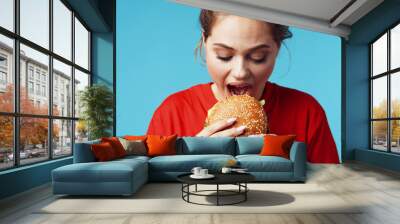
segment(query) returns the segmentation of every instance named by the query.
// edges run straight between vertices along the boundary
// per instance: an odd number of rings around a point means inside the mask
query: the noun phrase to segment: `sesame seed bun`
[[[263,108],[263,99],[261,103],[255,98],[245,94],[246,95],[234,95],[216,103],[209,111],[205,123],[205,127],[206,127],[216,122],[221,120],[225,120],[231,118],[237,118],[235,123],[234,123],[233,127],[238,127],[244,125],[247,127],[242,135],[246,136],[251,135],[266,134],[268,129],[267,124],[267,117]]]

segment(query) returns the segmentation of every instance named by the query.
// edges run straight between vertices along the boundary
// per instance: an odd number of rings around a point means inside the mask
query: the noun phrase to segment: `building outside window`
[[[72,107],[68,108],[57,106],[57,98],[62,94],[63,104],[70,105],[79,102],[79,93],[84,85],[88,86],[90,82],[82,82],[82,73],[85,80],[90,78],[90,33],[87,27],[76,15],[72,9],[65,1],[57,0],[51,0],[51,5],[49,0],[37,0],[35,1],[19,1],[18,13],[10,12],[16,21],[19,21],[17,29],[5,32],[0,28],[0,97],[10,97],[5,101],[0,101],[0,120],[2,131],[0,135],[0,170],[8,169],[61,157],[72,155],[74,141],[82,141],[87,139],[86,127],[81,125],[77,127],[79,123],[79,114],[73,112]],[[19,88],[15,88],[14,75],[18,78],[20,84]],[[19,66],[19,74],[13,74],[14,66]],[[19,112],[14,112],[14,102],[18,103]],[[0,11],[13,8],[13,1],[6,1],[12,3],[11,7],[2,8]],[[13,59],[16,53],[20,60],[16,63]],[[49,89],[50,79],[53,79],[53,89]],[[1,84],[8,85],[14,88],[2,88]],[[79,86],[79,88],[65,88],[66,85],[73,86]],[[19,51],[15,51],[15,44],[19,44]],[[54,56],[56,55],[64,60],[58,61]],[[32,136],[33,132],[44,134]],[[54,100],[54,105],[50,105],[50,99]],[[18,132],[14,135],[14,124]],[[59,84],[60,80],[64,82],[61,88]],[[50,47],[49,42],[53,42],[53,48]],[[79,73],[79,77],[75,77],[75,73]],[[20,90],[20,95],[14,92]],[[20,97],[14,101],[14,96]],[[75,55],[74,61],[71,55]],[[82,47],[87,49],[77,49]],[[50,106],[54,110],[49,110]],[[15,141],[19,145],[14,145]],[[49,24],[53,25],[50,29]]]
[[[370,92],[371,98],[371,114],[370,118],[371,130],[371,149],[393,153],[400,153],[400,24],[397,24],[389,29],[370,44],[370,56],[371,72],[370,76],[371,88]]]
[[[34,92],[34,85],[32,81],[29,81],[28,84],[28,88],[29,94],[33,94]]]

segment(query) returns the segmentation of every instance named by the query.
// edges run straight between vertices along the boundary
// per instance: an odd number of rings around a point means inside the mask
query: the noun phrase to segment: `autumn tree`
[[[377,138],[383,139],[382,138],[386,139],[387,131],[387,121],[374,121],[373,130],[374,139]],[[373,107],[373,118],[386,118],[388,117],[387,108],[387,101],[383,100],[375,107]],[[398,142],[400,137],[400,121],[391,121],[391,128],[392,142]],[[399,118],[400,116],[400,100],[398,99],[394,99],[392,100],[391,109],[391,117],[395,118]]]
[[[47,143],[48,135],[48,118],[43,118],[21,117],[20,120],[20,148],[24,149],[26,145],[33,145],[42,144],[43,146]],[[0,147],[12,149],[13,143],[13,120],[11,116],[0,116],[0,126],[3,128],[0,128]],[[48,110],[48,106],[35,105],[29,98],[29,96],[24,87],[20,87],[20,107],[21,113],[26,114],[39,114],[46,115]],[[14,102],[13,92],[14,90],[13,85],[8,85],[5,92],[0,94],[0,111],[7,112],[13,112]],[[53,129],[53,139],[59,135],[59,129],[56,125]]]

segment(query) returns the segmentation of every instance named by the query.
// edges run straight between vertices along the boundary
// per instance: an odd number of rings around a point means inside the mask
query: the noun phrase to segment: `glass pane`
[[[23,117],[20,120],[20,164],[25,164],[37,162],[43,160],[49,159],[48,146],[48,119]]]
[[[72,117],[72,83],[71,66],[65,64],[59,61],[54,59],[53,62],[53,114],[59,116],[68,117]]]
[[[391,151],[393,152],[400,153],[400,120],[393,120],[395,121],[391,121],[391,142],[392,140],[391,147]]]
[[[79,120],[75,122],[75,143],[83,142],[88,141],[88,131],[86,123],[84,120]]]
[[[11,31],[14,31],[14,24],[13,20],[14,14],[14,5],[13,7],[14,1],[12,0],[1,0],[0,3],[0,7],[1,11],[0,16],[0,26],[7,29]]]
[[[391,30],[391,69],[394,69],[400,67],[400,24]]]
[[[53,0],[53,19],[54,17],[53,24],[53,51],[71,61],[71,56],[72,46],[71,42],[72,34],[72,23],[71,25],[72,12],[59,0]]]
[[[86,29],[76,17],[75,20],[75,63],[86,69],[89,69],[89,33]]]
[[[12,167],[14,163],[13,148],[13,118],[9,116],[0,116],[0,166],[0,170],[3,169],[7,168]]]
[[[29,114],[34,114],[47,115],[48,113],[49,96],[48,91],[48,87],[49,83],[48,78],[48,63],[49,59],[48,56],[37,51],[22,44],[21,43],[20,76],[20,80],[21,84],[20,91],[20,109],[22,113]]]
[[[373,76],[387,71],[387,34],[385,34],[374,43],[373,43],[372,47],[373,49],[372,54],[372,58]]]
[[[396,73],[391,75],[391,116],[394,117],[400,118],[400,72],[398,72]]]
[[[83,90],[89,85],[89,75],[80,71],[80,70],[75,69],[75,117],[80,117],[82,110],[81,112],[80,101],[80,95]]]
[[[374,79],[372,84],[373,90],[373,113],[372,118],[387,118],[387,77],[385,76],[377,79]]]
[[[49,41],[49,0],[20,0],[20,32],[22,36],[31,41],[43,47],[48,49]]]
[[[0,35],[0,111],[5,112],[14,112],[14,84],[13,61],[13,40],[2,35]]]
[[[72,121],[70,120],[53,120],[53,136],[52,134],[53,140],[53,157],[58,157],[72,154]]]
[[[372,124],[372,129],[373,135],[372,133],[373,145],[373,149],[385,151],[387,151],[387,121],[373,121]]]

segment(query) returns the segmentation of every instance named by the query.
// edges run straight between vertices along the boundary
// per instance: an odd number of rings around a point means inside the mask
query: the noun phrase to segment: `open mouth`
[[[245,84],[229,84],[227,85],[229,92],[233,95],[242,95],[246,94],[250,95],[250,93],[251,85]]]

